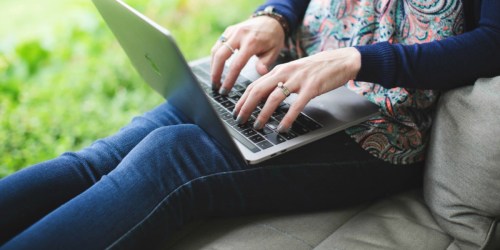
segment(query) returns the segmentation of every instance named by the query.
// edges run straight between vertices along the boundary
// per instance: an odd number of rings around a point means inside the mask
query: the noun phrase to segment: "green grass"
[[[0,5],[0,31],[2,35],[0,42],[0,178],[24,167],[53,158],[66,151],[78,150],[97,139],[111,134],[130,121],[132,117],[150,109],[163,101],[158,95],[146,86],[131,66],[123,52],[93,6],[91,1],[75,0],[71,1],[55,0],[38,1],[30,0],[1,0]],[[130,4],[171,30],[188,60],[208,55],[211,47],[224,28],[249,16],[256,4],[241,0],[237,1],[221,0],[206,1],[184,0],[154,0],[150,1],[128,0]]]

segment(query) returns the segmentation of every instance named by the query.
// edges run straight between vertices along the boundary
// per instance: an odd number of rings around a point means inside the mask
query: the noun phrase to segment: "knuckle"
[[[249,93],[249,96],[256,97],[261,97],[263,95],[263,91],[260,87],[256,86],[254,87],[253,87]]]
[[[248,96],[248,94],[252,91],[253,87],[254,86],[251,85],[247,86],[247,87],[243,93],[242,97],[244,97]]]
[[[281,92],[277,91],[273,91],[269,96],[268,98],[268,102],[269,102],[273,104],[280,103],[283,99],[283,94]]]
[[[276,72],[280,72],[283,71],[284,66],[283,64],[279,64],[275,66],[272,71]]]

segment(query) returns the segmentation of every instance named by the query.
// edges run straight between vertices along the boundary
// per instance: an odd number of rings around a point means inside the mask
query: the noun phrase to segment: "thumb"
[[[256,64],[256,68],[257,72],[261,75],[264,75],[268,73],[271,65],[273,64],[276,59],[278,57],[272,54],[274,53],[266,53],[266,54],[259,56],[259,59]]]

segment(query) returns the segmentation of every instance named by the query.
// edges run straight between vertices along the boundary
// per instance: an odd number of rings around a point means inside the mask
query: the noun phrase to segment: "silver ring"
[[[221,35],[218,40],[219,41],[222,43],[224,43],[228,40],[227,39],[224,35]]]
[[[230,46],[230,45],[225,42],[221,43],[227,48],[234,54],[235,53],[235,49]]]
[[[288,97],[291,93],[289,89],[286,86],[285,87],[283,82],[279,82],[277,86],[277,88],[281,89],[282,93],[286,96],[284,97]]]

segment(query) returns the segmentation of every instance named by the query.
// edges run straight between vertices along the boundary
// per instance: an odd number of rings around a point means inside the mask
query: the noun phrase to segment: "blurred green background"
[[[74,151],[86,146],[96,139],[112,134],[136,116],[164,101],[159,95],[148,88],[132,67],[111,33],[102,20],[90,0],[1,0],[0,5],[0,178],[29,165],[53,158],[66,151]],[[152,0],[148,1],[125,0],[131,5],[162,25],[170,29],[188,60],[209,55],[211,46],[226,27],[248,17],[260,2],[239,0]]]

